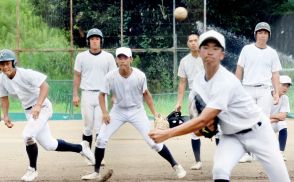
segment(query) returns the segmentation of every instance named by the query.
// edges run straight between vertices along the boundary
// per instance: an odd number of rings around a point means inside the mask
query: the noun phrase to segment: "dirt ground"
[[[203,138],[202,141],[201,155],[203,163],[203,169],[196,171],[188,170],[194,160],[189,135],[172,139],[165,143],[169,148],[177,161],[187,170],[187,176],[181,180],[177,179],[172,169],[167,162],[162,159],[157,153],[151,150],[138,133],[131,125],[126,124],[113,136],[109,142],[105,157],[106,165],[101,171],[103,173],[110,168],[114,170],[113,177],[108,181],[155,181],[159,182],[168,181],[212,181],[212,176],[211,172],[213,155],[216,147],[214,142]],[[93,171],[93,166],[87,166],[80,154],[63,152],[52,152],[46,151],[39,145],[38,173],[40,174],[36,181],[65,181],[69,182],[76,181],[80,181],[81,176]],[[0,163],[0,181],[19,181],[28,166],[28,162],[22,137],[22,130],[26,122],[16,122],[14,128],[8,129],[2,122],[0,125],[0,144],[1,148]],[[53,137],[64,139],[70,142],[79,143],[81,137],[82,125],[82,121],[49,121]],[[264,172],[261,166],[256,160],[251,163],[239,164],[233,169],[231,181],[268,181]],[[286,153],[287,159],[286,163],[292,180],[294,180],[294,120],[289,120],[288,125],[288,141],[286,149]]]

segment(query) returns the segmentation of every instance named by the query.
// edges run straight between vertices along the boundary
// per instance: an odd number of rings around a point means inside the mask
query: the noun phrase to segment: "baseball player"
[[[282,69],[280,61],[277,53],[274,49],[267,45],[267,43],[271,35],[271,29],[269,24],[265,22],[261,22],[256,25],[254,32],[254,36],[257,42],[244,46],[239,57],[236,70],[236,74],[237,78],[241,80],[243,85],[247,92],[251,95],[258,106],[262,108],[263,112],[270,118],[270,114],[272,103],[278,103],[279,97],[279,71]],[[252,160],[252,156],[246,154],[239,162],[249,162]],[[273,87],[274,91],[272,96],[271,89]]]
[[[107,74],[105,78],[104,87],[101,91],[99,97],[100,104],[103,115],[103,124],[96,143],[95,155],[96,161],[94,171],[95,172],[82,177],[83,180],[98,179],[102,178],[99,174],[101,161],[104,157],[105,149],[109,139],[122,125],[128,122],[136,128],[149,146],[157,152],[165,159],[169,162],[175,171],[178,178],[183,178],[186,174],[186,172],[181,165],[176,162],[166,146],[163,143],[155,144],[148,135],[150,128],[150,122],[144,108],[143,101],[144,99],[153,114],[155,117],[156,113],[153,103],[153,100],[151,95],[147,88],[147,83],[145,74],[137,68],[131,67],[132,57],[131,48],[121,47],[116,50],[116,61],[119,68]],[[115,97],[114,104],[109,114],[106,109],[105,99],[106,93],[108,96],[111,92]]]
[[[182,103],[186,87],[187,81],[188,83],[189,90],[193,89],[192,88],[193,82],[195,77],[197,73],[204,70],[202,61],[198,53],[199,49],[198,44],[198,34],[193,33],[188,36],[187,45],[190,50],[190,53],[183,58],[181,59],[180,64],[178,70],[179,82],[178,91],[178,95],[176,107],[176,111],[180,111],[182,107]],[[189,168],[192,170],[197,170],[201,169],[202,165],[202,164],[200,156],[200,150],[201,142],[199,137],[198,137],[193,133],[192,132],[191,141],[192,147],[194,155],[196,162]],[[189,109],[194,98],[191,98],[191,93],[190,91],[189,97]],[[193,116],[193,115],[189,110],[190,118],[194,117]]]
[[[157,143],[165,141],[169,138],[193,132],[198,130],[209,124],[216,116],[220,119],[219,124],[222,131],[221,138],[215,152],[213,168],[213,180],[217,182],[221,182],[229,181],[231,172],[234,167],[245,152],[252,152],[262,164],[270,181],[277,181],[290,182],[289,175],[281,154],[278,147],[278,141],[270,124],[269,119],[256,104],[235,76],[220,64],[224,57],[225,43],[225,39],[223,35],[213,30],[204,33],[199,37],[200,55],[203,61],[205,73],[200,72],[197,76],[198,83],[193,85],[193,94],[199,94],[207,105],[199,116],[176,127],[166,130],[153,130],[148,135]]]
[[[29,159],[29,165],[26,174],[20,179],[24,181],[33,181],[38,176],[37,167],[37,160],[38,152],[37,141],[45,150],[54,151],[69,151],[79,153],[81,154],[93,162],[95,162],[94,155],[90,150],[88,142],[84,141],[79,144],[72,144],[60,139],[54,139],[49,128],[48,121],[51,116],[53,111],[51,102],[47,99],[48,91],[48,85],[46,81],[47,76],[34,70],[20,68],[15,66],[17,61],[14,52],[10,50],[4,49],[0,51],[0,69],[4,73],[0,75],[0,91],[1,103],[3,114],[3,120],[8,128],[12,128],[13,124],[8,115],[9,105],[9,100],[8,96],[14,96],[19,99],[21,103],[28,121],[23,131],[23,137],[26,147],[27,154]]]
[[[79,106],[80,100],[78,92],[80,86],[81,92],[81,111],[84,123],[84,126],[82,140],[85,140],[89,142],[91,148],[93,137],[93,128],[95,131],[97,136],[98,136],[102,122],[101,120],[102,116],[101,111],[98,100],[98,96],[101,89],[103,79],[106,74],[110,71],[116,69],[116,65],[115,60],[112,54],[105,51],[101,49],[103,41],[103,35],[101,31],[97,28],[93,28],[88,31],[86,38],[90,48],[87,50],[78,54],[75,61],[74,70],[73,98],[73,103],[75,106]]]
[[[287,126],[286,119],[287,115],[290,111],[289,97],[285,94],[288,92],[289,88],[292,84],[291,78],[289,76],[285,75],[281,75],[280,78],[279,98],[280,97],[278,104],[274,105],[274,103],[272,106],[270,118],[274,131],[279,133],[279,138],[278,136],[280,150],[282,154],[284,160],[286,161],[286,158],[284,153],[286,145],[287,137]]]

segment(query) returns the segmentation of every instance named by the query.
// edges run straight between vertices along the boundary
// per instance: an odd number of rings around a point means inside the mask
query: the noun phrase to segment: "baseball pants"
[[[278,141],[270,124],[270,123],[264,115],[261,120],[263,124],[260,126],[256,124],[249,133],[242,134],[222,135],[219,143],[215,152],[214,158],[213,173],[213,179],[222,179],[229,180],[233,167],[238,163],[240,158],[247,152],[253,153],[261,163],[265,170],[267,175],[268,175],[269,181],[274,182],[278,181],[283,182],[290,182],[289,175],[281,154],[279,150],[279,146]]]

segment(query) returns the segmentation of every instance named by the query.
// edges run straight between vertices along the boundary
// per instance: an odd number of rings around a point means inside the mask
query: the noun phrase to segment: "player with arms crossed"
[[[107,74],[105,78],[104,87],[101,91],[99,97],[100,104],[103,115],[103,120],[104,124],[102,126],[101,131],[96,142],[95,157],[96,161],[94,171],[95,172],[82,177],[83,180],[100,179],[101,177],[99,173],[101,161],[104,157],[105,149],[109,139],[121,126],[127,122],[131,124],[137,129],[149,146],[161,155],[165,159],[169,162],[175,171],[178,178],[182,178],[186,175],[186,171],[174,159],[167,147],[163,143],[155,144],[153,140],[148,135],[151,125],[143,105],[143,101],[144,99],[153,115],[156,116],[157,114],[154,106],[152,97],[147,88],[147,83],[145,74],[137,68],[131,67],[132,57],[131,48],[121,47],[116,50],[116,59],[119,69],[113,71]],[[106,111],[105,96],[110,94],[111,92],[115,98],[113,106],[110,113]]]
[[[254,32],[254,36],[257,42],[244,46],[240,54],[238,61],[236,70],[236,74],[237,78],[241,80],[243,85],[246,90],[253,98],[256,104],[261,107],[266,116],[270,117],[271,107],[273,102],[277,105],[279,98],[279,72],[282,68],[280,62],[277,52],[266,44],[271,36],[271,29],[269,24],[265,22],[261,22],[256,25]],[[252,156],[246,153],[241,159],[240,162],[249,162],[252,160]],[[272,95],[271,91],[272,86],[274,90]]]
[[[98,99],[99,93],[100,92],[104,76],[110,71],[116,69],[116,64],[113,55],[101,49],[103,41],[103,35],[101,31],[97,28],[93,28],[88,31],[87,36],[87,41],[89,45],[90,49],[85,51],[78,54],[75,61],[74,72],[73,99],[73,103],[75,106],[79,106],[80,100],[78,93],[78,88],[82,89],[81,96],[81,112],[83,117],[84,125],[82,140],[85,140],[89,142],[91,148],[93,137],[93,129],[95,129],[96,137],[98,136],[101,127],[102,121],[101,122],[102,115]]]
[[[277,181],[290,182],[289,175],[281,154],[278,147],[278,141],[270,124],[269,119],[254,102],[251,96],[245,90],[236,76],[219,64],[224,57],[225,41],[224,36],[216,31],[211,30],[204,33],[199,37],[200,55],[203,61],[205,73],[199,73],[196,78],[199,82],[193,85],[193,92],[200,95],[207,105],[199,116],[188,121],[179,126],[165,130],[155,130],[150,132],[149,135],[156,143],[162,142],[172,137],[178,136],[197,131],[206,126],[217,117],[220,119],[219,123],[222,133],[219,144],[217,146],[214,157],[213,172],[213,180],[217,182],[229,181],[231,172],[233,168],[237,164],[239,160],[246,151],[252,152],[262,164],[270,181]]]
[[[188,107],[189,109],[193,100],[191,93],[193,83],[198,72],[202,71],[204,70],[202,61],[200,57],[199,58],[198,34],[193,33],[188,36],[187,45],[190,50],[190,53],[183,58],[181,59],[180,64],[178,70],[179,81],[178,92],[178,97],[176,107],[176,111],[181,111],[183,98],[185,92],[187,81],[190,92],[189,95],[189,105]],[[197,170],[201,169],[202,165],[201,159],[200,156],[200,152],[201,142],[199,137],[198,137],[193,133],[192,132],[191,141],[194,156],[196,161],[196,163],[192,165],[190,169],[193,170]],[[193,116],[190,109],[189,110],[190,120]]]
[[[274,130],[274,131],[279,133],[279,138],[278,136],[280,150],[283,156],[283,158],[286,162],[286,158],[284,153],[286,145],[287,137],[287,124],[286,119],[287,115],[290,111],[290,107],[288,95],[287,97],[286,93],[288,92],[289,88],[292,84],[291,78],[289,76],[285,75],[281,75],[280,78],[279,98],[280,97],[278,104],[273,104],[272,106],[270,119],[271,119],[272,126]]]
[[[24,181],[33,181],[38,176],[37,167],[37,162],[38,152],[37,141],[45,150],[54,151],[69,151],[79,153],[86,157],[89,161],[95,162],[94,156],[89,147],[88,142],[84,141],[79,144],[72,144],[60,139],[54,139],[49,128],[48,121],[51,116],[53,111],[51,102],[47,98],[49,88],[46,79],[48,77],[43,74],[33,70],[20,68],[15,66],[17,61],[14,52],[10,50],[5,49],[0,51],[0,67],[3,73],[0,76],[0,91],[1,103],[3,114],[3,119],[8,128],[12,128],[13,124],[8,116],[9,104],[9,100],[8,96],[15,96],[21,101],[27,120],[28,121],[23,131],[23,136],[26,147],[26,151],[29,159],[29,165],[26,174],[20,179]]]

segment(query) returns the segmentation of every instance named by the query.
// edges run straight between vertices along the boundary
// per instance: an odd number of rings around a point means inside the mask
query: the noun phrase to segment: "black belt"
[[[32,106],[29,107],[24,109],[26,110],[27,110],[27,111],[32,109],[34,107]]]
[[[101,91],[99,90],[82,90],[84,91],[97,92]]]
[[[253,130],[252,128],[247,128],[249,129],[245,129],[238,132],[235,134],[244,134],[249,132]],[[257,125],[260,126],[262,125],[262,122],[258,122]]]
[[[259,85],[251,85],[254,87],[260,87],[265,86],[261,84]]]

